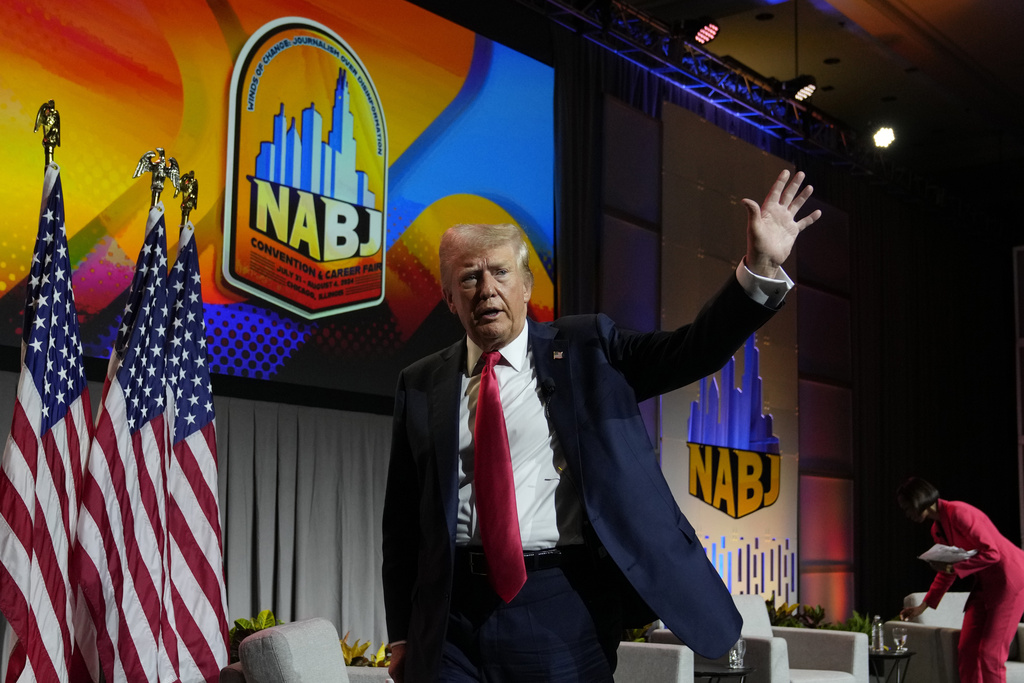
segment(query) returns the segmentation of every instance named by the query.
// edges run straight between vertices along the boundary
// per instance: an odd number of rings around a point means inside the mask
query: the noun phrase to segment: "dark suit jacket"
[[[710,657],[720,656],[737,640],[742,621],[723,582],[709,562],[692,526],[681,512],[665,480],[638,409],[637,402],[683,386],[720,369],[752,333],[771,317],[772,311],[751,300],[733,277],[690,324],[674,331],[639,334],[621,329],[604,315],[570,316],[545,325],[529,321],[530,343],[539,383],[555,382],[547,408],[568,464],[568,469],[584,507],[586,522],[640,597],[692,650]],[[400,376],[396,394],[392,448],[383,522],[383,585],[390,640],[406,640],[406,681],[434,681],[443,643],[450,600],[458,495],[458,417],[466,348],[464,340],[407,368]]]

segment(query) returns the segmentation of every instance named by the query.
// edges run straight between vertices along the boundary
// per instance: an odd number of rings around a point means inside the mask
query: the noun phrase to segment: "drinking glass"
[[[902,626],[895,626],[892,631],[893,636],[896,647],[896,652],[901,653],[906,651],[907,628]]]
[[[744,664],[743,663],[745,653],[746,645],[745,641],[741,637],[730,650],[728,654],[729,668],[743,668]]]

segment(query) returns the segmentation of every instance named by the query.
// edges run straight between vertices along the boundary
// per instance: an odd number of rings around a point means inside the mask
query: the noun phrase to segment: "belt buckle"
[[[533,552],[532,565],[535,569],[540,570],[553,568],[561,565],[561,551],[555,548],[551,548]]]
[[[470,574],[484,576],[488,574],[488,567],[486,557],[483,552],[477,552],[470,551],[468,552],[469,568]]]
[[[527,571],[534,571],[554,568],[562,565],[562,553],[560,549],[556,548],[547,548],[542,550],[532,551],[524,553],[524,561]]]

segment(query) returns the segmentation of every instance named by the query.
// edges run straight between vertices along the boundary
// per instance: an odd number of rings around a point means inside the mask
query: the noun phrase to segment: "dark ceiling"
[[[883,153],[887,161],[933,175],[965,168],[988,168],[1024,159],[1024,84],[1017,79],[1024,61],[1020,27],[1024,26],[1024,2],[1018,0],[851,0],[789,0],[774,3],[764,0],[625,0],[630,4],[664,25],[708,14],[716,19],[722,29],[718,37],[703,48],[716,55],[730,57],[765,77],[787,80],[799,74],[814,74],[819,87],[809,104],[864,135],[883,124],[894,127],[897,141]]]

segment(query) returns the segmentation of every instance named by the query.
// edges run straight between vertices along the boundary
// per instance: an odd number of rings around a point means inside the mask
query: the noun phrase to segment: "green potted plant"
[[[255,617],[251,619],[242,618],[235,621],[235,625],[230,629],[229,663],[239,662],[238,650],[239,644],[248,636],[258,631],[284,623],[276,619],[272,610],[263,610]]]

